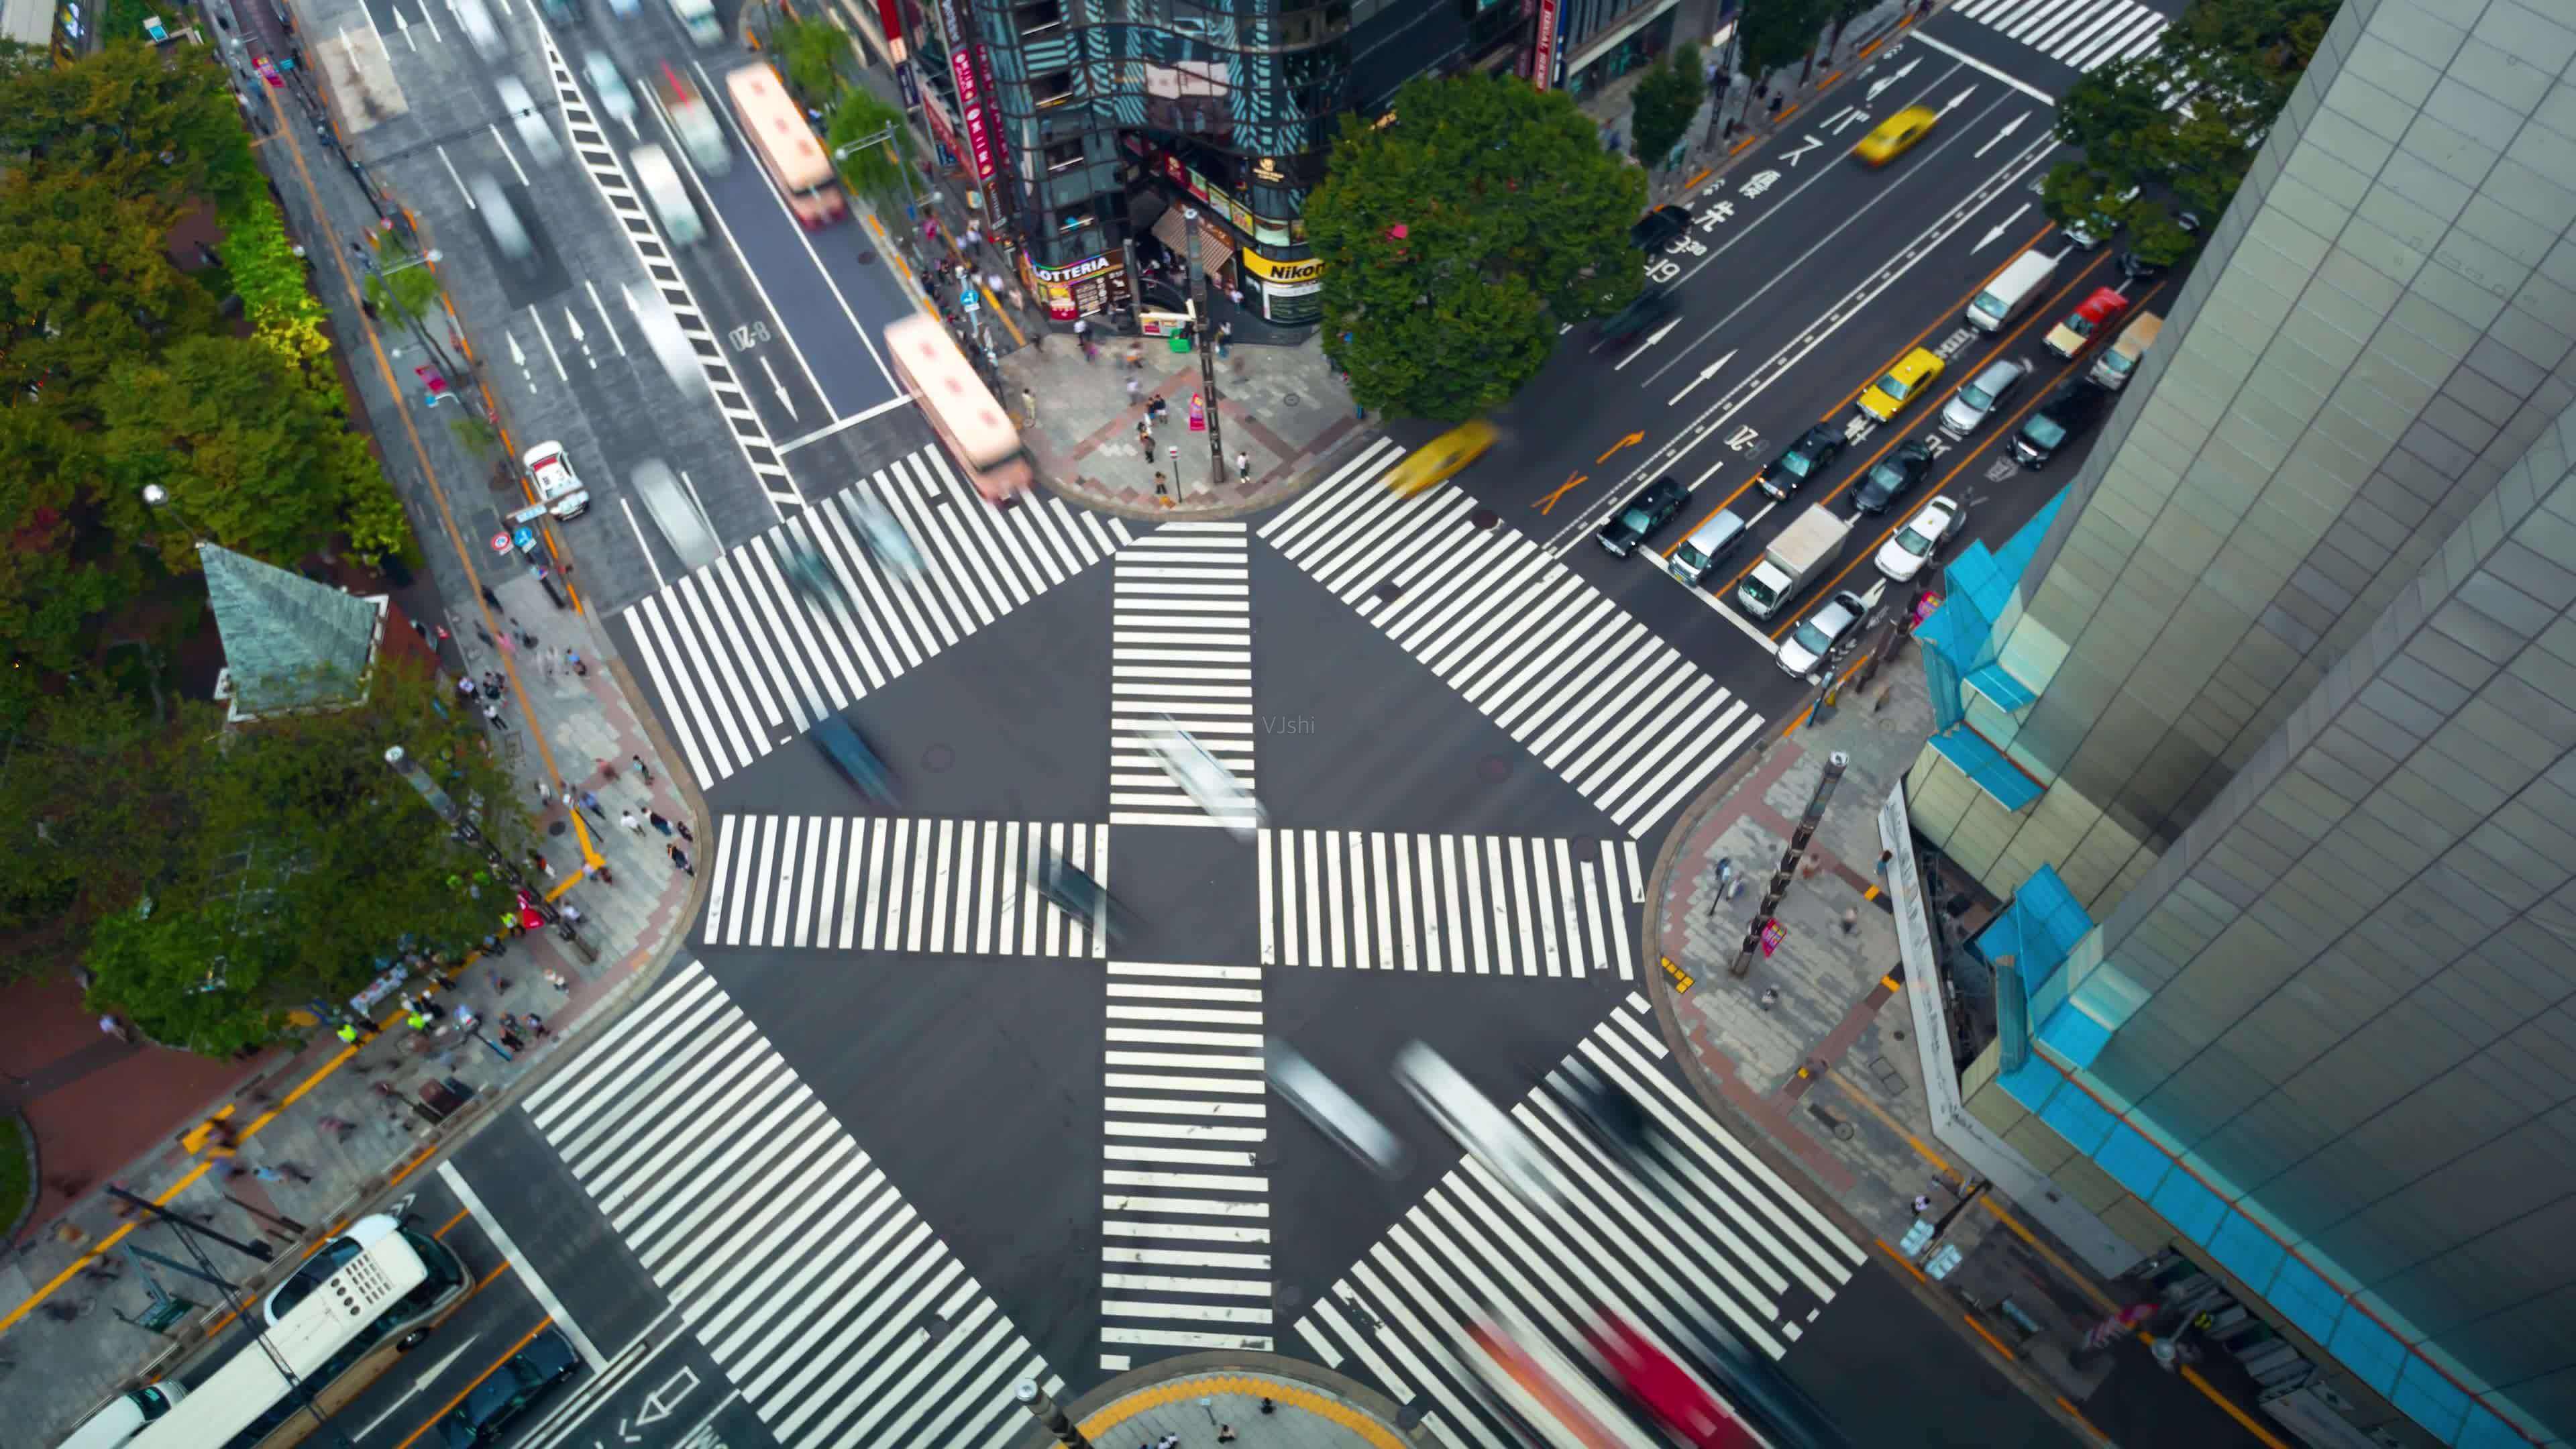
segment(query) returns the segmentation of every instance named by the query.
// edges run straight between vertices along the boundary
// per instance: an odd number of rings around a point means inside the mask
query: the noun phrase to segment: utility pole
[[[1032,1414],[1065,1449],[1094,1449],[1079,1428],[1033,1379],[1022,1379],[1015,1384],[1014,1395],[1018,1402]]]
[[[453,828],[457,838],[478,849],[496,875],[535,904],[531,908],[556,928],[558,934],[580,951],[585,961],[596,960],[596,948],[582,938],[545,894],[530,884],[518,864],[506,857],[438,785],[430,779],[399,745],[385,750],[384,761],[422,796],[434,811]]]
[[[1796,825],[1788,845],[1749,924],[1739,949],[1728,974],[1739,979],[1748,975],[1754,957],[1790,885],[1806,848],[1810,843],[1831,797],[1848,764],[1848,755],[1838,751],[1828,756],[1821,780]]]
[[[1184,207],[1184,249],[1190,300],[1194,316],[1203,334],[1197,341],[1202,378],[1203,412],[1210,449],[1209,487],[1212,492],[1221,485],[1226,464],[1222,443],[1215,349],[1216,329],[1212,315],[1212,288],[1203,276],[1198,245],[1199,212],[1195,207]],[[1176,471],[1174,483],[1177,490],[1181,483]]]

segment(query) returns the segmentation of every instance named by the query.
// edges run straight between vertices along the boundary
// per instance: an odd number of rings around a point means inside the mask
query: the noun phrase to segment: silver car
[[[1940,417],[1941,427],[1954,435],[1965,437],[1983,424],[2030,374],[2029,364],[2016,359],[1999,358],[1990,363],[1957,391],[1945,406]]]
[[[1167,773],[1201,809],[1241,840],[1250,841],[1266,819],[1266,812],[1222,762],[1165,715],[1158,724],[1141,732],[1143,741]]]
[[[1807,678],[1824,662],[1835,646],[1854,631],[1866,617],[1870,606],[1859,595],[1845,591],[1836,593],[1798,624],[1781,644],[1776,657],[1781,668],[1795,677]]]
[[[1400,1050],[1394,1065],[1397,1078],[1420,1107],[1469,1153],[1526,1200],[1539,1203],[1560,1197],[1546,1164],[1535,1145],[1516,1123],[1434,1050],[1417,1040]]]
[[[585,73],[597,95],[603,112],[634,131],[637,108],[636,98],[613,59],[604,52],[590,51],[584,59]]]
[[[495,80],[496,91],[521,141],[534,161],[541,165],[551,165],[562,156],[562,148],[547,119],[524,84],[515,77],[504,76]]]
[[[1265,1069],[1271,1085],[1332,1142],[1364,1161],[1383,1176],[1394,1178],[1404,1173],[1408,1151],[1394,1132],[1294,1049],[1276,1039],[1265,1040]]]

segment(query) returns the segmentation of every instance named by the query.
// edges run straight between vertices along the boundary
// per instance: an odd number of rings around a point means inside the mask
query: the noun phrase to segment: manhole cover
[[[935,1312],[924,1314],[916,1325],[926,1338],[935,1341],[944,1336],[951,1326],[948,1320]]]
[[[863,265],[872,264],[879,258],[875,250],[867,248],[861,248],[857,253],[856,260]]]
[[[954,750],[946,745],[931,745],[922,752],[921,761],[923,768],[935,773],[942,773],[952,768],[955,761]]]
[[[1281,1284],[1276,1287],[1274,1301],[1283,1310],[1292,1310],[1302,1303],[1304,1296],[1300,1288],[1292,1284]]]
[[[1403,591],[1403,585],[1397,582],[1389,581],[1378,586],[1373,592],[1375,598],[1382,603],[1390,603],[1400,597]]]
[[[1480,778],[1488,783],[1499,783],[1509,778],[1513,768],[1510,760],[1500,755],[1488,755],[1479,761],[1477,772]]]
[[[1281,395],[1281,402],[1285,407],[1296,407],[1302,405],[1302,397],[1292,392]]]
[[[1489,531],[1499,525],[1499,514],[1488,508],[1477,508],[1470,513],[1468,521],[1471,527],[1479,531]]]
[[[550,823],[547,828],[547,832],[550,837],[562,835],[568,827],[568,821],[556,821]]]

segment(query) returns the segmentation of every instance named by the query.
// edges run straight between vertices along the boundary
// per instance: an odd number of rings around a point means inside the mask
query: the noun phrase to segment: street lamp
[[[173,496],[158,483],[147,483],[140,490],[140,498],[154,512],[165,512],[176,518],[182,528],[190,534],[192,542],[202,546],[206,541],[202,532],[177,505]]]
[[[500,851],[448,794],[426,775],[399,745],[384,751],[385,762],[420,794],[431,809],[452,827],[458,839],[479,850],[494,873],[535,903],[532,908],[580,951],[585,960],[596,960],[596,948],[578,935],[573,925],[545,895],[529,883],[519,866]]]
[[[380,267],[376,269],[379,275],[388,275],[426,264],[434,265],[442,260],[444,254],[438,249],[432,248],[410,260],[388,267]]]
[[[897,126],[890,122],[876,133],[855,139],[835,149],[831,157],[836,169],[841,161],[857,151],[880,144],[886,145],[897,170],[904,180],[909,209],[917,220],[919,199],[907,160],[893,144]]]

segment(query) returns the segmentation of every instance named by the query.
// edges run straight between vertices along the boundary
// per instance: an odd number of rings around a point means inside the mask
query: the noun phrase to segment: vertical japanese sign
[[[949,57],[967,144],[978,180],[990,180],[996,172],[991,122],[988,118],[975,59],[976,48],[972,45],[960,9],[960,0],[940,0],[939,8],[944,41]]]
[[[1551,87],[1554,69],[1558,58],[1558,34],[1561,18],[1560,0],[1538,0],[1537,27],[1533,57],[1531,83],[1534,89],[1544,91]]]

